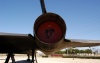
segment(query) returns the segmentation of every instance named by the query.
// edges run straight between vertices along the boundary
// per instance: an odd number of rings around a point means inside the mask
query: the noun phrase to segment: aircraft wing
[[[20,53],[24,51],[30,50],[35,46],[33,46],[35,42],[34,41],[34,37],[30,34],[22,34],[8,33],[4,33],[0,32],[0,53],[7,53],[11,52],[16,53]]]
[[[100,44],[100,40],[86,40],[74,39],[65,39],[61,46],[60,45],[60,49],[61,49],[69,47],[86,47],[99,46]]]
[[[65,48],[74,47],[86,47],[99,46],[100,44],[100,40],[86,40],[74,39],[65,39],[60,45],[60,46],[53,50],[48,52],[44,51],[43,51],[46,55],[47,53],[47,55],[60,50]]]

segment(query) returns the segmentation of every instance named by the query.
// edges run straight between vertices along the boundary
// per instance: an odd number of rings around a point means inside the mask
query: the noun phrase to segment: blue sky
[[[45,0],[46,6],[46,8],[48,12],[52,12],[58,14],[65,20],[67,27],[66,38],[75,39],[83,39],[96,40],[100,40],[100,0]],[[38,16],[42,14],[42,13],[39,0],[0,0],[0,32],[4,32],[17,33],[22,33],[26,34],[30,33],[33,34],[33,26],[35,21]]]

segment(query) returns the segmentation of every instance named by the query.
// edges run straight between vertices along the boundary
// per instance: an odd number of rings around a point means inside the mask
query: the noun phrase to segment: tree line
[[[84,53],[92,53],[92,50],[90,49],[81,50],[77,49],[70,48],[68,49],[67,49],[63,51],[58,51],[54,53],[57,54],[71,54]]]

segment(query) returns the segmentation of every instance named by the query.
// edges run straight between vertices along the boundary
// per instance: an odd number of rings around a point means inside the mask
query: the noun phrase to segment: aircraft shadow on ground
[[[0,59],[1,60],[7,60],[5,59]]]
[[[18,61],[15,62],[17,63],[32,63],[32,61],[22,60]],[[11,61],[10,63],[12,63]]]

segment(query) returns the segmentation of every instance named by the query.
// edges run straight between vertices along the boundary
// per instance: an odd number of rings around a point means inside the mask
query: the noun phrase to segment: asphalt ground
[[[65,58],[55,57],[51,57],[47,58],[37,57],[37,59],[38,63],[100,63],[100,59],[87,59],[73,58]],[[16,56],[15,57],[16,63],[30,63],[32,62],[27,62],[26,59],[27,59],[27,55],[18,55]],[[0,63],[4,63],[6,59],[6,55],[0,55]],[[12,63],[10,59],[9,63]]]

